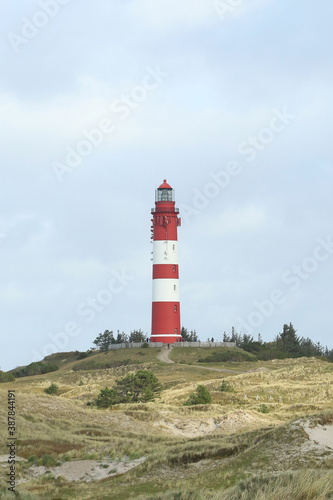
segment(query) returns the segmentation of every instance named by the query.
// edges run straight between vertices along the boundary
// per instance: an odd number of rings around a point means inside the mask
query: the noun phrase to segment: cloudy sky
[[[0,59],[1,174],[0,246],[1,264],[0,293],[1,369],[5,370],[40,359],[51,352],[88,349],[98,334],[106,329],[129,331],[140,328],[149,334],[151,311],[151,272],[150,211],[154,203],[154,191],[165,177],[174,188],[183,220],[179,235],[182,325],[196,330],[203,341],[210,337],[221,340],[224,331],[230,333],[232,328],[271,340],[291,321],[299,334],[333,348],[331,319],[333,296],[331,278],[333,269],[332,182],[332,2],[323,0],[317,4],[302,0],[104,0],[2,0]]]

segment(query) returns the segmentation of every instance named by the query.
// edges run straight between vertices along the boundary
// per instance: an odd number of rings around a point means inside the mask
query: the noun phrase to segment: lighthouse
[[[175,196],[173,188],[164,180],[162,184],[156,189],[155,196],[155,207],[151,210],[152,216],[151,237],[153,241],[153,269],[152,276],[153,280],[152,313],[152,321],[151,342],[175,343],[181,340],[180,311],[179,284],[178,249],[177,229],[181,224],[181,220],[179,217],[179,209],[175,207]]]

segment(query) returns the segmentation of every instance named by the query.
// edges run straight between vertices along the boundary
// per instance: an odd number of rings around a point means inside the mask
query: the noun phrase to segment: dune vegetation
[[[17,498],[23,500],[65,500],[69,499],[148,500],[278,500],[283,499],[316,500],[333,499],[333,364],[322,358],[302,358],[255,361],[239,348],[234,348],[232,360],[217,361],[225,356],[223,348],[174,348],[169,351],[152,348],[122,349],[104,352],[94,352],[85,357],[78,353],[59,353],[47,357],[43,362],[58,365],[58,370],[0,383],[1,421],[7,422],[7,391],[15,388],[17,435]],[[155,376],[161,388],[152,400],[118,403],[116,399],[106,408],[96,406],[100,391],[121,386],[120,380],[132,380],[140,370],[147,370]],[[7,489],[5,477],[8,468],[6,442],[8,435],[6,426],[1,425],[1,468],[0,497],[5,499],[14,497]],[[201,386],[211,397],[188,404]],[[57,386],[57,391],[44,391],[53,386]]]

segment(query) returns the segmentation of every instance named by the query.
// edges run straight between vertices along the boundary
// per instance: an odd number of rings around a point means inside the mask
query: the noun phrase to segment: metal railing
[[[154,207],[151,209],[151,213],[179,213],[179,208],[167,209],[160,209],[159,207],[157,211],[156,207]]]

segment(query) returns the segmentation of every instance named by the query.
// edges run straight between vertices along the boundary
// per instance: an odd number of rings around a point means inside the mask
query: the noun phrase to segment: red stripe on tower
[[[178,215],[179,211],[175,206],[174,191],[170,185],[164,180],[162,184],[157,188],[155,198],[155,207],[151,212],[153,216],[152,221],[153,259],[153,287],[152,310],[152,323],[151,342],[173,343],[181,340],[179,285],[178,252],[177,227],[181,225],[181,220]]]

